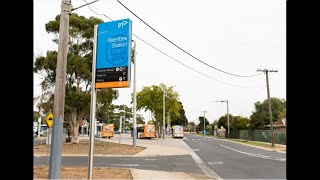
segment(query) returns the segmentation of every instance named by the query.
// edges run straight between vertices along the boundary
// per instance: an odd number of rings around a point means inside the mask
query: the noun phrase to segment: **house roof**
[[[285,126],[284,122],[286,121],[281,120],[279,121],[274,121],[273,123],[273,127],[285,127]],[[270,124],[269,124],[267,125],[266,126],[266,127],[270,127]]]

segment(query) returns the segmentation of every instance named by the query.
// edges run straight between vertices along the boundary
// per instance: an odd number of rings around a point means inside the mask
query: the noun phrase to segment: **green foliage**
[[[163,90],[161,89],[165,89],[166,94],[165,99],[165,108],[166,114],[168,113],[170,114],[171,122],[175,122],[180,116],[181,105],[182,105],[179,101],[179,97],[178,93],[173,90],[173,87],[168,87],[163,84],[158,85],[160,86],[153,85],[149,87],[144,87],[141,91],[137,93],[137,110],[141,110],[142,109],[151,111],[155,118],[157,123],[162,122],[163,106]],[[184,121],[183,118],[182,121]]]
[[[101,122],[106,122],[108,118],[109,119],[118,118],[120,117],[115,117],[114,113],[114,109],[115,109],[118,107],[114,105],[113,106],[112,101],[117,99],[119,95],[118,91],[111,89],[103,89],[105,90],[98,91],[97,94],[97,105],[96,118]]]
[[[247,117],[238,116],[234,116],[231,125],[230,123],[230,128],[231,130],[229,131],[234,130],[246,130],[248,127],[250,119],[246,118]]]
[[[285,118],[286,116],[286,107],[283,107],[282,111],[279,113],[279,119],[281,120]]]
[[[33,119],[34,121],[38,121],[39,116],[39,112],[35,111],[33,111]]]
[[[198,124],[197,129],[199,129],[199,131],[203,131],[204,129],[204,118],[205,117],[201,116],[199,118],[200,123]],[[208,120],[206,119],[208,118],[205,118],[205,122],[206,128],[208,124],[209,125],[210,124]],[[207,128],[206,129],[207,131]]]
[[[254,104],[255,105],[255,109],[251,116],[250,117],[252,129],[264,129],[264,126],[270,124],[269,115],[268,105],[268,101],[267,99],[262,102],[263,103],[259,102],[259,101]],[[272,97],[271,100],[271,106],[273,121],[277,121],[282,119],[285,113],[286,109],[286,102],[284,99],[280,99],[275,97]]]
[[[190,129],[191,133],[192,131],[193,133],[196,128],[194,127],[196,127],[194,123],[195,122],[188,122],[187,127],[188,132]]]
[[[69,31],[69,50],[68,54],[67,71],[67,83],[69,87],[73,86],[75,82],[79,87],[79,84],[83,82],[87,85],[86,90],[91,81],[92,54],[93,48],[93,35],[94,25],[103,22],[102,20],[94,17],[86,18],[83,16],[79,16],[74,13],[70,16]],[[57,51],[48,51],[45,57],[37,57],[35,63],[34,68],[34,72],[41,72],[47,76],[46,80],[50,82],[54,87],[55,79],[55,75],[57,56]],[[45,26],[47,32],[55,35],[54,42],[58,43],[59,24],[60,16],[61,15],[57,15],[54,21],[49,21]]]
[[[78,121],[82,119],[90,120],[89,115],[91,91],[90,92],[92,65],[93,47],[94,25],[103,22],[102,20],[94,17],[87,18],[73,13],[70,15],[69,30],[69,37],[67,63],[66,83],[65,102],[65,121],[71,125],[71,129],[76,127],[77,124],[74,120]],[[54,88],[55,84],[57,53],[56,51],[48,51],[45,57],[41,56],[37,57],[34,66],[34,72],[43,74],[45,77],[44,82],[49,90]],[[118,98],[118,90],[108,89],[102,91],[98,91],[97,96],[97,116],[100,119],[108,118],[113,110],[112,101]],[[55,39],[52,40],[58,44],[58,38],[60,19],[59,14],[53,21],[49,21],[45,26],[47,32],[55,35]],[[44,113],[49,112],[50,109],[53,110],[53,104],[54,96],[53,94],[45,101],[43,101],[42,106]]]
[[[39,73],[45,74],[46,76],[44,80],[45,82],[46,80],[46,84],[51,84],[49,85],[54,86],[56,73],[55,68],[56,70],[57,56],[57,52],[55,51],[47,51],[46,56],[46,57],[41,56],[37,57],[35,62],[34,65],[34,69],[33,67],[34,72]]]
[[[42,103],[42,107],[43,111],[44,114],[48,114],[50,111],[53,112],[54,102],[54,95],[52,94],[47,100]]]
[[[145,122],[143,116],[139,115],[137,115],[136,121],[137,119],[137,124],[145,124]]]
[[[222,125],[227,131],[228,127],[227,114],[224,114],[226,115],[220,117],[217,124],[219,129],[220,129]],[[231,126],[233,119],[233,115],[231,114],[229,114],[229,120],[230,132],[231,130]]]
[[[81,119],[90,119],[89,115],[90,111],[90,105],[91,93],[87,91],[78,91],[76,90],[77,88],[73,86],[74,87],[66,87],[65,104],[65,114],[71,113],[70,112],[75,108],[77,109],[78,115],[81,115]]]
[[[215,120],[212,124],[213,128],[215,125],[218,125],[218,120]]]
[[[185,114],[185,111],[181,102],[179,100],[179,103],[181,107],[179,113],[180,116],[175,119],[171,120],[171,125],[183,125],[185,128],[187,125],[188,121]]]
[[[206,125],[206,131],[207,131],[209,135],[214,135],[214,125],[212,124],[208,124],[210,125]]]

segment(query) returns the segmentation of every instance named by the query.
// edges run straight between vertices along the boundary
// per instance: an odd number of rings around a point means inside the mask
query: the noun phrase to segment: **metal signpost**
[[[93,173],[92,174],[93,166],[94,128],[95,124],[96,108],[96,95],[97,89],[115,88],[119,88],[130,87],[131,58],[132,50],[131,46],[132,38],[132,25],[130,19],[124,19],[110,22],[102,23],[95,25],[94,30],[94,45],[93,52],[92,75],[91,105],[90,114],[90,141],[89,156],[88,175],[88,179],[92,179]]]

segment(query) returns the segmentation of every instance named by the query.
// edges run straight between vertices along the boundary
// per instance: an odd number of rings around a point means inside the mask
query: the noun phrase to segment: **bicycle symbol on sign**
[[[267,136],[265,132],[263,132],[262,135],[264,138],[265,139],[267,139]]]

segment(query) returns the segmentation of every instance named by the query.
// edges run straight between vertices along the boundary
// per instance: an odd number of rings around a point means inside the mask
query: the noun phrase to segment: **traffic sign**
[[[51,113],[49,113],[45,121],[49,128],[51,128],[53,123],[53,114]]]
[[[131,69],[130,69],[132,49],[131,50],[132,32],[132,25],[130,19],[124,19],[120,20],[98,24],[97,32],[96,57],[96,67],[95,86],[97,89],[110,88],[115,88],[130,87],[130,75]]]

